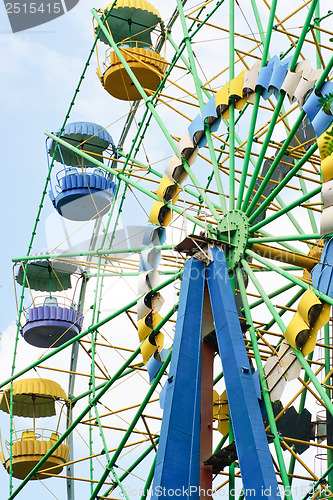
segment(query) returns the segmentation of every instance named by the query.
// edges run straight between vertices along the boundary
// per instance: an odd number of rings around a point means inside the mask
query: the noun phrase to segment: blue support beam
[[[162,425],[156,462],[152,493],[152,500],[177,496],[183,498],[199,499],[199,465],[200,443],[200,399],[201,377],[201,330],[205,274],[205,265],[193,258],[185,263],[181,289],[176,327],[171,362],[167,386],[165,404]]]
[[[244,496],[250,498],[278,499],[278,485],[274,469],[253,379],[242,332],[239,321],[233,293],[230,283],[224,254],[220,249],[212,248],[214,261],[207,268],[206,273],[215,326],[216,335],[221,359],[234,435],[243,484]]]
[[[186,262],[184,269],[170,370],[167,382],[165,405],[158,451],[157,455],[151,499],[175,497],[196,499],[206,498],[205,493],[200,491],[200,431],[202,323],[204,289],[207,283],[214,320],[217,342],[221,358],[236,446],[242,477],[245,498],[264,498],[268,500],[280,499],[277,481],[269,448],[254,382],[239,321],[233,293],[223,251],[212,248],[213,262],[206,268],[204,264],[192,258]]]

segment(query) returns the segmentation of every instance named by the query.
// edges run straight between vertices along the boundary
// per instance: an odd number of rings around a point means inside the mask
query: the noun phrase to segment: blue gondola
[[[105,214],[109,211],[114,196],[116,185],[109,173],[102,168],[97,167],[89,160],[81,157],[60,144],[55,152],[56,142],[52,141],[48,151],[49,155],[65,167],[57,172],[55,185],[49,192],[51,200],[58,213],[69,220],[84,221],[94,219]],[[116,156],[116,149],[112,137],[102,126],[89,122],[74,122],[66,125],[60,137],[71,145],[78,147],[87,153],[107,156],[110,160]],[[100,161],[104,161],[100,157],[96,157]]]
[[[56,297],[45,297],[43,304],[32,307],[26,310],[27,321],[21,329],[21,333],[26,342],[36,347],[47,348],[53,348],[58,347],[79,334],[82,328],[83,316],[77,309],[73,303],[70,307],[65,307],[58,305],[58,301]]]
[[[32,306],[24,310],[26,321],[21,327],[20,331],[26,342],[36,347],[47,348],[60,346],[77,335],[82,330],[83,315],[71,300],[63,296],[56,297],[52,294],[72,288],[71,275],[80,271],[76,263],[51,257],[52,252],[41,250],[33,255],[49,255],[49,258],[32,259],[25,263],[21,263],[16,271],[16,282],[22,285],[26,273],[26,284],[31,290],[48,292],[48,296],[34,297]],[[63,253],[58,249],[59,254]]]

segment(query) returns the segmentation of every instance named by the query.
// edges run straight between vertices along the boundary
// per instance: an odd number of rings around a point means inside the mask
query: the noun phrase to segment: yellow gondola
[[[19,479],[24,479],[58,440],[61,435],[56,431],[50,431],[43,429],[36,429],[35,422],[36,418],[48,417],[56,415],[56,407],[55,402],[61,400],[66,404],[68,401],[67,396],[59,384],[51,380],[36,378],[38,379],[29,379],[19,380],[13,383],[13,393],[12,397],[13,407],[13,415],[24,417],[33,418],[33,429],[25,429],[22,431],[15,431],[12,448],[12,466],[13,476]],[[44,479],[60,473],[69,456],[70,449],[68,445],[61,443],[48,459],[44,463],[42,469],[31,479]],[[0,409],[6,413],[10,413],[10,385],[4,392],[0,400]],[[0,458],[8,473],[10,466],[10,458],[5,457],[4,449],[2,448]],[[49,475],[43,474],[42,470],[52,468]],[[8,454],[11,452],[6,442]]]
[[[151,35],[163,23],[159,13],[151,4],[144,0],[120,0],[113,8],[111,4],[103,10],[102,19],[103,21],[112,7],[111,12],[105,20],[105,26],[117,45],[130,68],[141,85],[148,93],[155,92],[166,73],[167,63],[152,44]],[[104,88],[115,98],[129,101],[142,99],[140,94],[116,53],[109,47],[105,53],[104,71],[98,66],[97,74]],[[104,43],[109,44],[106,36],[102,33],[99,38]]]

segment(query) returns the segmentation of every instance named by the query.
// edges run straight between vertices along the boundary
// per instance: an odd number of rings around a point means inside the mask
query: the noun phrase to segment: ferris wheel
[[[1,384],[0,410],[9,416],[8,436],[2,435],[1,461],[8,474],[9,500],[33,494],[71,500],[79,498],[100,499],[177,497],[190,498],[329,498],[333,496],[332,344],[333,264],[333,82],[333,36],[328,2],[315,0],[291,2],[178,1],[153,6],[145,0],[118,0],[93,12],[92,47],[63,123],[46,133],[48,173],[26,257],[14,257],[18,318],[11,373]],[[118,114],[110,118],[111,125],[75,120],[75,110],[80,107],[80,89],[95,60],[97,77]],[[52,206],[54,214],[51,231],[59,239],[46,250],[34,247],[43,209]],[[34,361],[25,363],[20,354],[26,351]],[[71,244],[76,234],[85,234],[77,245]],[[115,125],[120,121],[124,122],[120,137]]]

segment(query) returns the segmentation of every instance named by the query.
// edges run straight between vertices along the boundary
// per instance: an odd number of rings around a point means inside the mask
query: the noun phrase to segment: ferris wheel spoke
[[[235,106],[233,101],[231,101],[229,107],[229,179],[229,210],[233,210],[235,201]],[[229,0],[229,81],[232,81],[234,78],[234,68],[235,64],[234,49],[235,24],[234,13],[234,2],[231,0]]]
[[[283,208],[277,212],[251,227],[250,229],[250,233],[256,232],[262,227],[269,224],[271,222],[276,220],[289,211],[295,208],[301,206],[305,202],[317,195],[321,190],[321,186],[318,187],[309,192]]]
[[[154,444],[155,445],[151,444],[146,449],[131,465],[127,467],[126,471],[120,476],[119,481],[122,482],[134,471],[136,467],[140,465],[143,460],[153,451],[155,450],[157,443],[158,445],[159,438],[155,438]],[[117,488],[117,485],[114,485],[110,487],[102,494],[102,497],[106,497]],[[150,490],[148,486],[147,491]]]
[[[318,240],[324,237],[319,233],[308,234],[286,235],[280,235],[276,236],[272,235],[265,231],[264,232],[261,228],[260,233],[265,236],[261,236],[253,237],[248,239],[248,243],[251,244],[259,242],[265,242],[263,243],[272,242],[276,242],[284,246],[283,243],[289,241],[297,241]],[[285,247],[295,252],[299,252],[299,250],[295,248],[290,246]],[[311,246],[315,243],[311,242]],[[330,235],[327,236],[330,237]]]
[[[253,206],[258,200],[268,182],[273,172],[282,158],[301,123],[306,113],[302,110],[283,145],[273,162],[265,178],[256,194],[253,198],[247,210],[247,214],[250,215],[253,210]],[[333,58],[332,56],[322,75],[318,81],[315,88],[319,91],[333,66]],[[305,162],[317,150],[317,144],[315,143],[300,161],[292,170],[294,175]],[[255,170],[259,173],[258,164],[260,168],[263,159],[272,134],[267,132],[263,147],[259,156]],[[267,198],[264,203],[260,205],[259,209],[250,217],[250,220],[254,220],[255,215],[260,213],[267,205]],[[279,194],[280,190],[280,185],[268,196],[269,202],[274,192]],[[285,186],[284,182],[287,178],[287,182],[291,178],[290,171],[282,182]],[[275,122],[273,116],[271,124]],[[273,132],[273,128],[271,125],[270,127]],[[254,184],[253,179],[250,181]],[[312,154],[309,154],[310,150]],[[246,207],[244,202],[244,207]]]
[[[318,232],[318,228],[314,215],[313,211],[311,208],[313,207],[309,207],[308,209],[307,207],[307,213],[309,220],[311,226],[314,233],[316,233]],[[308,191],[304,180],[300,177],[299,176],[299,180],[301,188],[303,195],[307,194]]]
[[[287,312],[289,308],[293,307],[296,301],[303,295],[304,291],[305,290],[301,289],[297,291],[297,292],[286,304],[278,313],[281,318],[286,312]],[[264,330],[268,330],[269,331],[276,322],[274,318],[273,318],[264,326]]]
[[[249,256],[260,262],[269,268],[275,271],[282,276],[290,281],[291,281],[305,290],[308,288],[308,284],[297,277],[289,273],[273,263],[273,262],[266,259],[260,256],[251,250],[246,250],[245,253]],[[314,290],[317,296],[328,304],[333,305],[333,299],[327,295],[315,289]]]
[[[293,215],[291,211],[289,211],[285,213],[295,228],[297,232],[301,235],[304,235],[305,233],[301,226],[294,215]],[[277,201],[281,207],[281,208],[285,208],[286,206],[285,202],[282,199],[280,195],[277,195],[276,198]],[[307,209],[307,212],[309,216],[309,211],[313,217],[313,212],[309,209]],[[307,194],[307,190],[304,190],[303,193],[304,195]],[[308,247],[311,248],[311,243],[307,243]],[[314,232],[318,234],[317,231],[317,227]]]
[[[323,387],[312,370],[303,354],[299,351],[293,348],[293,351],[304,369],[306,373],[312,382],[315,388],[318,395],[333,416],[333,405],[330,399],[327,395]],[[243,258],[242,263],[244,268],[249,275],[252,282],[264,300],[268,308],[283,334],[284,336],[286,329],[286,327],[277,311],[271,302],[263,288],[257,279],[255,275],[247,262]],[[331,304],[333,301],[328,297],[325,296],[325,300],[330,299]],[[256,255],[252,252],[248,252],[253,256]],[[304,284],[301,280],[297,279],[300,283]],[[281,273],[279,274],[285,275],[285,272]],[[290,275],[291,279],[293,277]]]
[[[281,443],[275,420],[266,380],[264,374],[261,356],[257,340],[254,326],[247,297],[243,276],[241,271],[238,267],[236,270],[237,277],[244,306],[244,310],[247,322],[250,325],[249,330],[252,346],[257,367],[259,374],[259,378],[263,396],[267,412],[269,424],[274,437],[273,441],[278,460],[279,467],[284,488],[289,487],[289,481],[283,456]],[[254,284],[258,283],[253,274],[247,262],[243,258],[242,264]],[[265,295],[265,301],[270,299]],[[260,294],[260,287],[258,287],[258,291]]]
[[[280,317],[269,297],[267,293],[265,292],[263,288],[249,264],[244,258],[241,262],[244,269],[249,276],[251,280],[257,291],[262,298],[273,318],[277,321],[278,325],[284,334],[285,326]]]
[[[90,495],[90,500],[94,500],[98,494],[109,474],[110,469],[116,465],[116,462],[120,455],[122,451],[124,446],[127,442],[143,411],[148,403],[160,380],[163,375],[165,370],[169,364],[171,356],[170,352],[167,357],[155,378],[152,383],[137,412],[128,428],[123,437],[117,449],[109,461],[100,479],[91,496]]]
[[[243,205],[242,202],[251,154],[252,145],[255,134],[255,129],[260,100],[260,92],[256,91],[250,124],[245,155],[241,180],[238,193],[237,208],[241,209],[241,204],[244,211],[249,201],[249,195],[246,195]],[[274,17],[277,4],[275,0],[272,4],[269,17],[265,39],[262,41],[263,45],[263,54],[261,62],[261,68],[266,64],[274,21]],[[248,192],[254,188],[255,180],[255,174],[253,174],[253,183],[251,180]],[[256,19],[258,16],[257,10],[255,11]],[[255,2],[251,2],[253,6]],[[263,30],[259,30],[261,34]]]
[[[254,186],[257,178],[260,172],[261,167],[265,157],[266,153],[268,147],[273,133],[275,128],[275,124],[278,118],[282,105],[284,98],[284,93],[280,93],[272,118],[261,149],[251,178],[245,199],[243,203],[243,209],[248,215],[252,212],[252,207],[256,204],[258,200],[269,180],[268,174],[266,177],[266,181],[262,182],[257,192],[250,203],[250,197],[253,191]]]
[[[295,286],[297,286],[293,283],[287,283],[289,284],[283,286],[276,290],[268,294],[268,298],[270,299],[282,294]],[[259,306],[264,303],[264,300],[261,298],[253,302],[249,305],[250,310],[254,308]]]
[[[284,100],[285,93],[284,91],[280,93],[278,101],[274,111],[270,125],[257,161],[253,177],[251,181],[249,190],[253,189],[255,180],[258,175],[274,130],[275,124],[277,120]],[[300,52],[310,25],[315,8],[316,2],[315,2],[310,5],[307,17],[300,36],[297,42],[294,54],[290,66],[290,71],[294,71]],[[253,199],[247,210],[247,214],[251,213],[252,207],[257,201],[262,191],[265,186],[261,186],[261,187]],[[302,111],[299,118],[288,137],[292,138],[300,124],[302,119],[305,115],[304,111]],[[280,161],[284,151],[289,144],[288,139],[287,139],[283,147],[275,160],[277,166],[277,160]],[[326,74],[327,67],[324,73],[317,84],[316,88],[320,89],[330,69]],[[250,198],[250,193],[248,193],[243,205],[245,210]]]
[[[321,238],[321,235],[317,233],[317,235],[306,235],[308,234],[300,235],[287,235],[284,239],[282,235],[274,236],[267,232],[260,229],[260,235],[248,239],[248,244],[264,244],[270,242],[278,243],[282,247],[296,254],[304,254],[300,249],[293,246],[286,242],[291,241],[298,241],[304,243],[309,239],[313,240]]]
[[[270,203],[282,190],[294,176],[298,173],[301,168],[307,161],[317,149],[317,144],[314,144],[294,168],[292,168],[284,178],[273,190],[261,204],[259,208],[248,218],[250,222],[254,221],[267,207]],[[267,174],[263,180],[258,190],[251,203],[256,203],[258,200],[264,189],[267,185],[275,169],[279,164],[280,159],[276,161],[281,152],[280,152],[273,162]],[[251,204],[249,207],[249,214],[251,209]],[[286,142],[289,140],[287,138]],[[255,202],[255,198],[257,198]]]
[[[196,93],[201,111],[204,109],[204,103],[201,88],[201,83],[196,70],[196,63],[194,58],[184,13],[181,0],[177,0],[178,7],[186,46],[192,75],[196,89]],[[223,188],[218,165],[208,123],[205,123],[204,128],[213,169],[218,190],[221,207],[224,212],[226,211],[226,205]],[[193,183],[193,180],[190,174],[191,170],[190,167],[187,171]],[[217,221],[219,221],[218,217]]]

